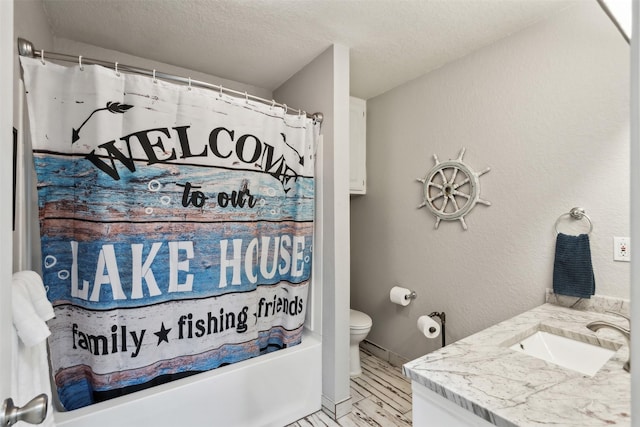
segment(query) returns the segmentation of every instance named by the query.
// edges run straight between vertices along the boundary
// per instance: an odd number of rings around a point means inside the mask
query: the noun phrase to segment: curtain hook
[[[192,90],[192,82],[191,77],[188,77],[188,89],[189,91]]]
[[[42,48],[40,51],[41,61],[42,65],[46,65],[46,63],[44,59],[44,51]]]
[[[288,110],[288,108],[286,104],[283,104],[284,109],[284,113],[286,114]]]
[[[298,118],[301,118],[302,114],[301,110],[299,108],[298,110]]]
[[[153,69],[152,74],[152,79],[153,83],[157,83],[156,73],[156,69]]]
[[[84,68],[82,64],[82,55],[79,55],[78,59],[79,63],[79,69],[82,71],[84,71]]]
[[[245,103],[248,105],[249,104],[248,95],[246,91],[244,92],[245,98]]]
[[[219,85],[219,98],[222,98],[223,94],[223,86],[221,85]]]
[[[272,103],[270,108],[272,111],[275,106],[275,100],[272,99]]]
[[[120,77],[120,74],[118,70],[118,62],[115,62],[115,67],[114,65],[115,71],[116,76]]]

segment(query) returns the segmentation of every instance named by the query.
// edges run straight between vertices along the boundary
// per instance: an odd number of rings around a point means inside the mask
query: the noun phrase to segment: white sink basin
[[[538,331],[533,334],[511,346],[511,349],[590,376],[592,376],[612,357],[615,351],[601,347],[557,335],[543,331]]]

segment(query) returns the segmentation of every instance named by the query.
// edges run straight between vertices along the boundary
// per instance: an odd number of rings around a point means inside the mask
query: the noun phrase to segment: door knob
[[[0,412],[0,427],[7,427],[11,426],[19,421],[23,421],[30,424],[40,424],[45,420],[48,406],[48,396],[45,394],[40,394],[34,398],[22,407],[17,407],[11,398],[6,399],[3,403]]]

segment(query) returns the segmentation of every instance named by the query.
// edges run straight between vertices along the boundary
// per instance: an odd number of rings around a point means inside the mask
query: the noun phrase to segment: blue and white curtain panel
[[[21,58],[24,76],[38,192],[43,279],[57,316],[48,323],[52,332],[49,342],[52,372],[62,406],[70,410],[301,343],[312,263],[314,203],[314,151],[320,127],[304,114],[287,114],[284,109],[193,87],[177,85],[98,66],[63,66],[31,58]]]

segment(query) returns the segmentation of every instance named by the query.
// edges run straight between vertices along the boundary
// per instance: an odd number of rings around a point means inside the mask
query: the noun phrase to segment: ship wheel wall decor
[[[490,206],[491,202],[480,199],[480,188],[479,177],[490,171],[489,166],[478,174],[462,161],[466,148],[462,148],[457,159],[444,162],[439,161],[437,155],[434,154],[435,165],[429,170],[424,178],[417,180],[423,183],[423,202],[417,208],[427,207],[436,217],[435,228],[438,228],[441,220],[450,221],[459,220],[464,230],[468,229],[464,218],[474,207],[478,203]]]

